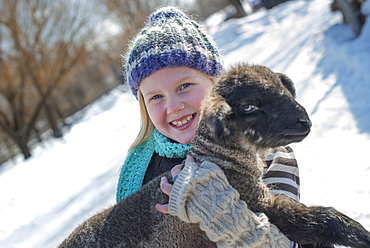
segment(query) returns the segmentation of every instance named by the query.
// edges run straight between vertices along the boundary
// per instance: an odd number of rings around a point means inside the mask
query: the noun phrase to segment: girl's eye
[[[155,100],[160,98],[163,96],[159,95],[156,95],[152,97],[151,100]]]
[[[245,112],[243,113],[249,114],[253,112],[259,108],[253,105],[248,105],[243,111]]]
[[[180,90],[182,90],[188,88],[190,85],[190,83],[186,83],[180,86]]]

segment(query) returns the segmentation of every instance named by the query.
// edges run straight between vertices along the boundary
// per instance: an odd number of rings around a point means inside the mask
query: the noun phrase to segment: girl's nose
[[[184,109],[185,107],[185,103],[182,101],[178,99],[171,99],[168,101],[167,110],[167,114],[173,114],[178,112]]]

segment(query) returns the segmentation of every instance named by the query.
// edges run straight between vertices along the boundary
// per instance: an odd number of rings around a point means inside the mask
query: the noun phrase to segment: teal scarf
[[[143,142],[136,147],[130,150],[129,154],[128,154],[121,170],[117,187],[116,200],[119,201],[141,188],[146,171],[150,161],[154,152],[157,152],[160,156],[164,156],[170,158],[185,158],[186,154],[190,148],[190,144],[186,145],[179,143],[175,143],[170,141],[170,139],[163,135],[157,130],[155,129],[149,139]]]

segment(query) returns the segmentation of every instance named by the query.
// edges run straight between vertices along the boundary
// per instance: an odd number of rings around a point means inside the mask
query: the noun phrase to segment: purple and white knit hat
[[[126,75],[128,83],[134,96],[137,98],[137,91],[141,81],[155,71],[168,67],[187,66],[201,71],[211,76],[217,76],[221,74],[223,68],[221,58],[217,48],[214,42],[198,24],[184,13],[175,7],[163,7],[152,13],[146,25],[138,34],[129,47],[126,59]]]

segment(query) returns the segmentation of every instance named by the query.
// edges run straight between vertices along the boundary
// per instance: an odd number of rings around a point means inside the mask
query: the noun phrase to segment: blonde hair
[[[154,130],[154,125],[151,120],[147,111],[147,110],[143,96],[139,88],[137,92],[141,118],[141,124],[139,132],[136,138],[133,142],[129,148],[129,151],[148,139],[152,134]]]

